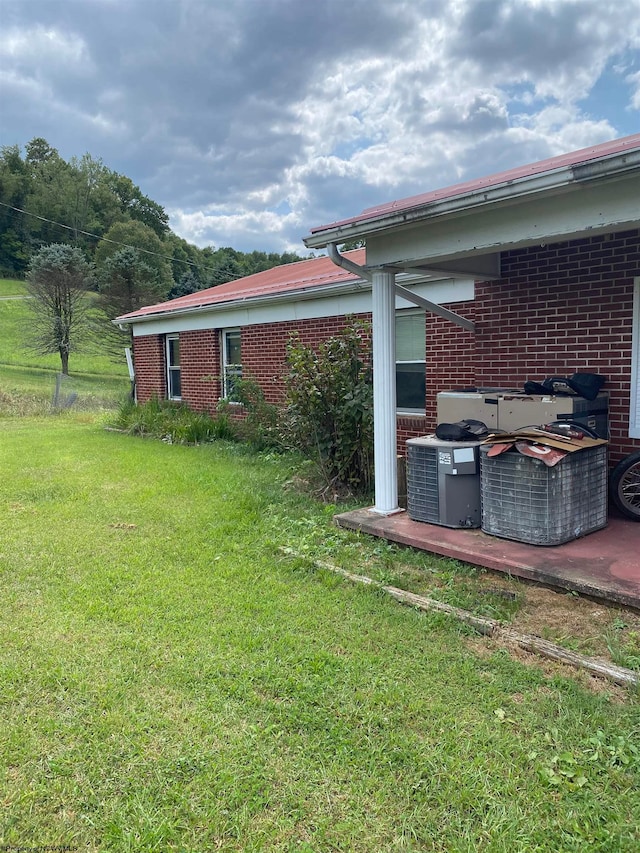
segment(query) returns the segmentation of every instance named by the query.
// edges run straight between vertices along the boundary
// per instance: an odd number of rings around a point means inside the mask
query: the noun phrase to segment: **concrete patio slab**
[[[640,524],[616,515],[611,517],[606,528],[559,546],[542,546],[530,545],[490,536],[479,530],[455,529],[411,520],[406,512],[383,517],[367,508],[336,515],[336,521],[339,526],[359,531],[422,550],[463,561],[468,563],[635,608],[640,610]]]

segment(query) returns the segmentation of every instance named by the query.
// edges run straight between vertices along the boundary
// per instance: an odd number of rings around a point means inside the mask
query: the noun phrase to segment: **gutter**
[[[351,239],[361,238],[403,225],[412,224],[448,215],[463,214],[490,204],[513,202],[532,194],[546,193],[550,194],[570,189],[577,189],[586,184],[615,177],[640,168],[640,147],[604,159],[578,163],[541,174],[513,179],[490,187],[485,187],[456,196],[431,201],[416,206],[381,212],[364,212],[357,217],[313,230],[303,241],[307,247],[316,249],[328,247],[331,243],[338,244]]]
[[[457,325],[471,332],[475,332],[475,324],[470,320],[416,294],[398,284],[394,285],[395,294],[429,312],[448,320]],[[328,255],[336,265],[352,272],[369,281],[373,281],[373,273],[367,269],[356,264],[340,254],[335,243],[329,243],[327,247]]]
[[[335,243],[330,243],[326,246],[328,255],[334,264],[349,271],[370,282],[373,280],[373,274],[364,267],[358,265],[346,258],[340,254]]]

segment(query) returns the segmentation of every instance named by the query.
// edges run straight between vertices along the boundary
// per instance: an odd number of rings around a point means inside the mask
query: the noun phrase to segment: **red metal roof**
[[[472,180],[366,209],[358,215],[351,218],[312,228],[311,235],[338,227],[372,219],[426,205],[430,203],[463,195],[502,184],[513,182],[519,179],[548,172],[616,154],[622,153],[626,150],[640,147],[640,134],[635,134],[630,136],[560,155],[530,164],[514,168],[482,178]]]
[[[126,321],[150,315],[187,310],[240,300],[246,300],[297,291],[304,291],[359,278],[356,275],[335,265],[326,255],[277,267],[168,301],[145,307],[117,318],[120,321]],[[358,249],[343,253],[345,257],[357,264],[365,264],[365,249]]]

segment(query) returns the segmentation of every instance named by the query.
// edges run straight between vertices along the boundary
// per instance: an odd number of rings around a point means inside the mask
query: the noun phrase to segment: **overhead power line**
[[[0,205],[11,210],[70,231],[90,237],[116,245],[132,249],[136,251],[164,259],[174,263],[179,263],[187,265],[206,272],[214,273],[219,272],[212,267],[207,267],[201,264],[166,255],[119,241],[108,238],[71,226],[64,224],[0,201]],[[231,274],[222,281],[221,278],[220,283],[232,279],[238,279],[245,276]]]

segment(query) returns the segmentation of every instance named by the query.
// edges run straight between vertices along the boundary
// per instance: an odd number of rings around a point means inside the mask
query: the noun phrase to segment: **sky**
[[[640,0],[0,0],[0,145],[24,145],[33,137],[43,137],[66,159],[87,153],[129,178],[168,212],[171,228],[185,240],[203,246],[309,254],[301,240],[311,228],[353,216],[368,207],[468,180],[640,131]]]

